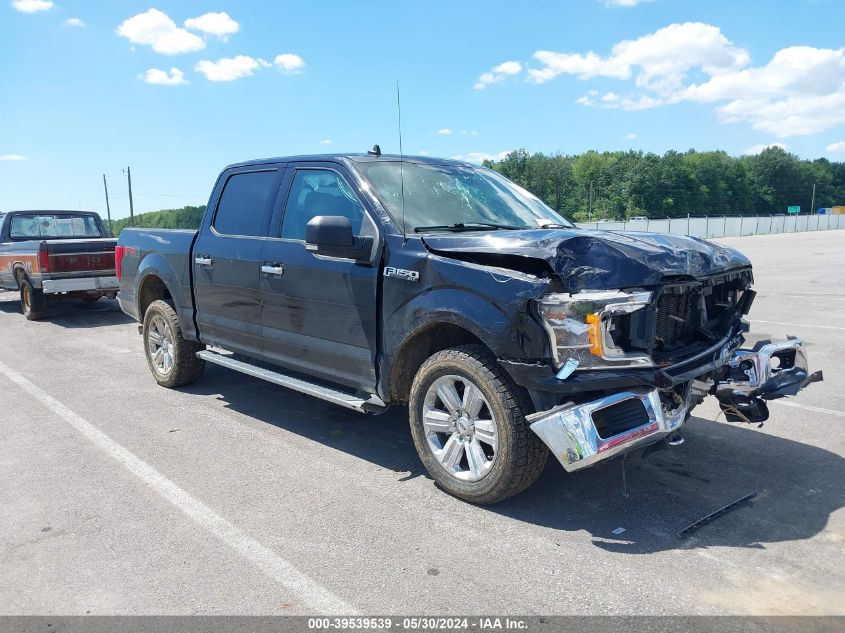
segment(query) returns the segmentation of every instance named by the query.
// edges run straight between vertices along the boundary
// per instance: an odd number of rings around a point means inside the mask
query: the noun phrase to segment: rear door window
[[[222,193],[213,222],[214,229],[221,234],[236,236],[251,236],[262,237],[267,235],[269,219],[272,209],[272,204],[275,199],[277,170],[236,173],[229,177]]]

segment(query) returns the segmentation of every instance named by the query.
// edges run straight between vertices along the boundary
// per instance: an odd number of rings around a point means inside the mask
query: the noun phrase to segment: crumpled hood
[[[493,266],[510,267],[507,262],[519,257],[546,261],[571,292],[581,289],[610,289],[657,285],[672,277],[703,278],[726,271],[750,266],[750,261],[735,249],[714,244],[702,239],[673,234],[601,231],[576,229],[501,231],[424,236],[423,241],[431,251],[447,256],[469,256],[475,261]]]

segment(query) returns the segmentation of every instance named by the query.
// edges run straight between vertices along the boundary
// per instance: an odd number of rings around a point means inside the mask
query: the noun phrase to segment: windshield
[[[50,239],[77,238],[97,238],[102,237],[100,227],[93,216],[85,214],[61,214],[40,213],[29,215],[17,215],[12,217],[10,227],[10,238],[15,239],[31,239],[46,238]]]
[[[445,230],[452,228],[487,230],[502,228],[537,229],[549,225],[572,227],[572,224],[530,193],[490,169],[453,164],[426,164],[392,161],[358,163],[361,171],[398,225],[402,228],[403,184],[404,178],[404,222],[406,232]]]

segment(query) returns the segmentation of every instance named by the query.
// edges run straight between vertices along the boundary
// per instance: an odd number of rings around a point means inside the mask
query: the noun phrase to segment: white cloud
[[[430,152],[427,150],[423,149],[418,152],[418,155],[422,156],[426,156],[430,155]]]
[[[14,9],[20,12],[29,13],[33,13],[45,11],[52,9],[55,5],[51,0],[12,0],[11,4]]]
[[[845,141],[841,141],[839,142],[832,143],[826,146],[826,151],[831,152],[845,151]]]
[[[818,133],[845,122],[845,49],[824,49],[805,46],[788,47],[777,51],[767,64],[753,68],[749,52],[733,44],[716,26],[700,23],[673,24],[636,39],[622,41],[613,46],[609,55],[603,56],[591,51],[584,53],[536,51],[533,56],[542,66],[528,69],[528,81],[543,83],[564,74],[587,80],[599,77],[631,82],[634,92],[626,95],[608,91],[600,100],[590,93],[576,100],[580,105],[628,110],[642,110],[682,102],[713,103],[719,121],[725,123],[744,122],[759,130],[781,138]]]
[[[639,136],[635,133],[633,132],[629,132],[631,133],[626,134],[625,138],[629,140],[634,140]]]
[[[496,74],[513,75],[519,74],[522,70],[522,66],[519,62],[513,61],[506,61],[493,68],[493,72]]]
[[[496,66],[490,71],[481,74],[473,88],[479,90],[502,81],[508,76],[513,76],[522,72],[522,64],[516,61],[506,61]]]
[[[649,2],[652,0],[601,0],[604,5],[610,7],[632,7],[636,6],[645,2]]]
[[[185,80],[183,71],[174,67],[169,72],[156,68],[149,69],[143,74],[139,78],[143,81],[150,84],[173,86],[187,84],[187,80]]]
[[[470,152],[466,154],[461,154],[452,156],[452,159],[475,163],[481,163],[486,160],[496,161],[504,158],[513,150],[507,150],[493,154],[482,152]]]
[[[205,41],[197,35],[177,26],[173,20],[166,14],[156,9],[150,9],[146,12],[137,14],[124,21],[117,29],[118,35],[127,38],[131,43],[151,46],[154,51],[162,54],[173,55],[198,51],[205,48]]]
[[[236,34],[239,30],[239,24],[225,12],[209,12],[198,17],[185,20],[184,24],[185,28],[196,31],[200,31],[208,35],[222,38],[225,41],[229,35]]]
[[[333,143],[334,142],[330,139],[324,139],[320,141],[320,144],[325,145],[329,145]]]
[[[283,53],[285,54],[280,54],[275,57],[273,63],[283,74],[297,74],[303,71],[306,64],[302,57],[298,55],[290,53]]]
[[[202,60],[196,64],[195,70],[203,74],[209,81],[232,81],[241,78],[253,75],[255,71],[262,67],[269,67],[270,63],[262,59],[257,59],[244,55],[239,55],[233,58],[221,58],[215,62],[207,60]]]
[[[63,26],[68,27],[74,27],[81,28],[86,26],[85,22],[79,18],[74,18],[67,19],[63,22]]]
[[[276,56],[272,64],[264,59],[241,55],[231,58],[222,58],[216,61],[202,60],[196,64],[195,71],[202,73],[209,81],[231,81],[253,75],[257,70],[275,65],[283,74],[298,74],[305,65],[304,61],[300,56],[289,53],[284,53]]]
[[[591,89],[584,95],[575,100],[575,103],[580,105],[589,106],[594,105],[595,103],[594,97],[598,96],[598,90]]]
[[[479,90],[486,88],[488,86],[501,81],[504,79],[504,76],[496,76],[490,72],[485,72],[480,75],[477,81],[474,85],[474,89]]]
[[[28,157],[22,155],[16,154],[4,154],[0,156],[0,161],[21,161],[28,160]]]
[[[723,101],[728,102],[715,108],[721,122],[748,122],[754,128],[782,138],[817,133],[845,122],[845,49],[821,49],[804,46],[794,46],[779,50],[765,66],[747,68],[743,70],[714,77],[703,83],[689,86],[679,95],[679,99],[705,103]]]
[[[759,154],[766,149],[772,147],[776,147],[780,148],[784,150],[788,150],[789,145],[782,143],[770,143],[768,144],[758,144],[750,147],[743,152],[746,155],[755,155]]]
[[[463,135],[476,136],[478,135],[478,132],[474,130],[461,130],[461,134]]]
[[[633,76],[637,88],[650,90],[666,96],[682,87],[689,72],[699,68],[710,76],[721,74],[743,67],[749,60],[748,52],[736,47],[723,35],[718,27],[701,23],[684,23],[670,25],[634,40],[624,40],[614,45],[610,55],[603,57],[591,51],[586,53],[564,53],[540,50],[532,56],[544,66],[539,69],[528,69],[529,80],[539,84],[550,80],[561,74],[575,75],[582,79],[606,77],[629,81]]]
[[[448,128],[442,128],[437,131],[438,134],[443,135],[450,135],[453,133],[452,129]]]
[[[610,98],[606,94],[602,99],[601,108],[608,109],[620,109],[628,111],[635,111],[653,108],[663,104],[662,100],[651,97],[647,95],[640,95],[636,97],[621,97],[609,92]]]

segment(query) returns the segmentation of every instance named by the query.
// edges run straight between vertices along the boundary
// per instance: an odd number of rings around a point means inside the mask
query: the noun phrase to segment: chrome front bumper
[[[528,416],[530,427],[549,448],[568,472],[576,471],[629,450],[656,442],[679,428],[684,422],[690,409],[706,395],[716,395],[723,407],[732,407],[741,413],[741,417],[727,415],[728,421],[744,421],[761,422],[768,417],[768,411],[763,401],[796,394],[803,387],[823,379],[821,372],[809,374],[805,349],[800,339],[791,337],[780,342],[762,341],[752,349],[736,349],[715,375],[709,374],[688,382],[682,403],[669,410],[665,407],[659,390],[635,389],[606,396],[588,403],[564,405]],[[615,411],[620,422],[636,425],[614,435],[600,429],[614,426],[596,423]]]
[[[548,411],[528,416],[530,427],[550,449],[568,472],[576,471],[628,450],[655,442],[677,429],[684,423],[688,409],[687,405],[681,405],[671,411],[665,410],[658,390],[632,390],[614,394],[582,405],[564,405]],[[638,401],[644,409],[642,424],[618,434],[607,437],[601,436],[594,417],[598,413],[613,410],[627,401]]]

